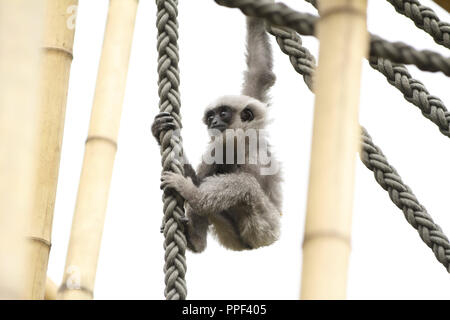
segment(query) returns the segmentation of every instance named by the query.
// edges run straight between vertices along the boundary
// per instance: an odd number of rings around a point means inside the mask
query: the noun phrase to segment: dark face
[[[227,129],[232,122],[234,111],[230,107],[226,106],[221,106],[207,112],[205,116],[205,122],[209,129],[216,129],[222,132]]]
[[[236,111],[231,108],[232,107],[226,106],[221,106],[209,111],[205,115],[204,121],[209,129],[214,129],[218,130],[222,132],[226,130],[230,125],[233,121]],[[250,107],[246,107],[239,115],[239,116],[243,122],[249,122],[253,120],[254,116],[253,112]]]

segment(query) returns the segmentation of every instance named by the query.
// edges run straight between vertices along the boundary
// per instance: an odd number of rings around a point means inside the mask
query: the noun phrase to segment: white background
[[[118,144],[95,289],[95,299],[162,299],[164,287],[163,265],[164,261],[163,237],[159,230],[162,217],[161,192],[159,188],[160,166],[159,148],[150,133],[150,125],[158,110],[156,60],[155,1],[143,0],[139,6]],[[314,97],[273,40],[276,82],[271,92],[271,141],[283,165],[284,179],[284,198],[281,239],[270,247],[247,252],[229,252],[209,237],[208,249],[202,254],[187,253],[187,269],[188,299],[296,299],[299,295],[301,267],[301,246],[305,215]],[[391,201],[387,193],[378,186],[371,174],[358,159],[357,166],[352,243],[348,289],[348,299],[450,299],[450,276]],[[433,123],[422,117],[419,109],[405,101],[399,91],[387,83],[384,77],[364,63],[361,99],[360,120],[397,170],[438,224],[450,234],[449,185],[450,142]],[[207,140],[207,133],[200,120],[205,106],[218,95],[239,93],[244,68],[245,28],[243,15],[237,10],[220,7],[211,0],[181,1],[179,6],[182,114],[184,123],[183,135],[186,153],[193,163],[197,165]],[[58,284],[62,278],[91,108],[108,6],[107,0],[80,0],[66,119],[48,275]],[[449,57],[449,50],[434,43],[429,35],[416,28],[410,20],[398,14],[387,1],[370,0],[369,5],[369,30],[389,40],[404,41],[418,48],[436,50]],[[410,66],[411,74],[425,83],[430,93],[450,103],[449,80],[442,74],[424,73]],[[298,10],[314,13],[314,9],[304,1],[284,0],[286,4]],[[450,21],[449,14],[430,1],[423,0],[423,4],[432,7],[444,21]],[[315,38],[304,38],[304,44],[317,56],[318,44]]]

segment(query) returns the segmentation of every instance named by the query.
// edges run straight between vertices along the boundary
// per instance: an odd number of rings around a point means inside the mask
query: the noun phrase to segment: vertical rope
[[[277,26],[286,27],[293,29],[302,35],[312,36],[315,35],[317,16],[305,13],[295,11],[282,3],[273,3],[269,0],[214,0],[217,4],[231,8],[239,8],[245,15],[263,18],[268,22]],[[450,77],[450,57],[445,57],[441,54],[428,50],[418,50],[402,42],[392,42],[385,40],[378,36],[370,34],[370,57],[380,57],[388,59],[395,63],[410,64],[416,65],[420,70],[434,72],[441,72]],[[306,0],[314,4],[316,0]]]
[[[158,61],[158,92],[160,99],[159,106],[160,112],[168,112],[174,117],[177,130],[171,130],[161,133],[160,140],[163,171],[172,171],[183,174],[183,167],[177,156],[182,152],[182,141],[177,133],[181,127],[180,106],[178,60],[179,62],[178,43],[177,0],[156,0],[157,10],[157,24],[158,35],[157,39]],[[187,244],[184,232],[184,227],[180,219],[184,217],[183,200],[175,195],[163,193],[163,231],[164,235],[165,263],[164,267],[166,288],[164,293],[167,300],[186,300],[187,290],[185,279],[186,267],[185,253]]]

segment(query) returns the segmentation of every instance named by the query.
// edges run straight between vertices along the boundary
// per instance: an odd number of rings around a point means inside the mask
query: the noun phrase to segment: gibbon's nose
[[[212,127],[213,125],[213,127],[217,125],[218,125],[218,119],[216,118],[214,118],[211,124]]]

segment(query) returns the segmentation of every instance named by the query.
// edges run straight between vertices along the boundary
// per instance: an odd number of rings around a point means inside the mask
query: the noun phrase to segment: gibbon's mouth
[[[226,125],[218,125],[214,126],[211,126],[210,130],[211,129],[219,130],[221,132],[225,131],[226,127]]]

